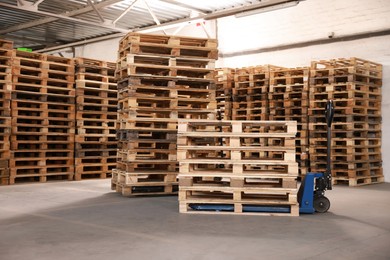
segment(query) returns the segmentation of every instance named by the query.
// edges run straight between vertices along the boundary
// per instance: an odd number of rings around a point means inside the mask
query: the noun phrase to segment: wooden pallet
[[[152,44],[171,45],[179,46],[196,47],[208,47],[217,48],[217,40],[213,39],[189,37],[164,35],[146,34],[141,33],[129,32],[120,42],[120,48],[132,43],[148,43]]]
[[[296,122],[286,121],[285,122],[279,121],[267,121],[263,122],[255,121],[229,121],[207,120],[179,120],[179,131],[183,133],[190,132],[194,132],[198,135],[201,131],[203,136],[205,131],[209,130],[211,135],[215,135],[215,130],[222,126],[226,131],[228,136],[232,134],[240,135],[240,133],[244,133],[248,134],[252,133],[257,137],[261,137],[261,132],[265,135],[269,134],[268,137],[272,137],[271,136],[274,132],[275,136],[284,137],[293,137],[296,133],[297,129],[296,126],[297,126]],[[250,135],[246,136],[250,138]]]
[[[74,59],[76,67],[76,75],[79,74],[95,74],[114,77],[116,64],[115,63],[87,58],[85,58],[78,57]]]
[[[179,211],[182,213],[196,213],[229,214],[248,214],[253,215],[294,216],[298,216],[299,212],[298,205],[296,201],[296,189],[274,188],[257,188],[219,187],[208,186],[210,187],[180,187],[179,196]],[[284,213],[277,213],[273,212],[265,213],[244,212],[243,208],[250,205],[255,206],[268,206],[272,207],[281,206],[288,208],[288,212]],[[190,204],[195,204],[212,205],[216,206],[221,205],[233,205],[234,209],[233,212],[216,211],[203,211],[193,210],[190,208]]]
[[[134,33],[128,33],[120,42],[118,56],[123,57],[129,53],[134,54],[144,54],[161,55],[181,57],[218,59],[217,42],[215,39],[206,39],[185,37],[153,35]]]
[[[4,92],[0,90],[0,117],[10,117],[11,115],[11,95],[9,91],[4,91]]]
[[[160,170],[173,172],[176,171],[177,166],[177,162],[176,161],[172,161],[155,159],[150,159],[152,160],[136,160],[129,162],[122,162],[121,160],[117,160],[117,169],[123,171],[130,172],[134,172],[138,171],[142,172],[147,171],[151,171]]]
[[[214,80],[206,79],[198,79],[175,77],[167,77],[155,75],[133,75],[132,77],[119,80],[118,83],[118,89],[120,93],[123,89],[125,90],[134,86],[139,87],[154,87],[158,88],[187,89],[215,89]]]
[[[356,187],[354,186],[359,186],[372,184],[383,183],[384,181],[384,177],[383,175],[380,175],[376,176],[369,176],[357,178],[351,178],[333,177],[332,179],[333,185],[346,185]]]
[[[0,160],[0,186],[5,185],[9,185],[9,173],[8,162],[5,160]]]
[[[18,169],[10,170],[9,184],[11,185],[17,183],[26,183],[26,182],[30,183],[37,182],[41,183],[45,182],[58,181],[68,180],[69,181],[73,180],[74,173],[74,169],[63,167],[61,168],[51,168],[45,169],[47,168],[22,169]]]
[[[78,91],[87,90],[91,90],[110,91],[117,92],[117,84],[115,83],[98,81],[94,80],[80,80],[76,79],[75,84],[76,82],[76,89],[81,89]]]
[[[235,69],[231,68],[217,68],[216,70],[216,74],[215,79],[216,77],[216,83],[228,83],[228,85],[226,85],[226,88],[232,88],[234,83],[234,77]]]
[[[287,177],[290,176],[296,177],[298,174],[298,165],[297,163],[278,161],[279,160],[259,161],[236,161],[226,160],[220,159],[219,161],[215,160],[191,160],[187,159],[185,160],[180,160],[180,173],[199,173],[216,172],[221,171],[226,173],[241,174],[249,174],[261,176],[275,176],[275,175]]]
[[[186,109],[182,108],[180,109],[176,109],[172,111],[172,109],[167,109],[161,110],[161,108],[157,114],[150,109],[139,109],[131,110],[124,112],[120,111],[118,114],[122,119],[122,121],[118,123],[126,129],[132,129],[141,130],[145,130],[149,129],[151,130],[161,128],[161,130],[167,130],[176,128],[178,119],[198,119],[200,120],[215,119],[215,109],[198,108],[192,109],[194,108]],[[155,123],[151,123],[154,119],[159,119],[161,122],[154,121]],[[148,120],[150,123],[144,123]],[[161,123],[164,121],[166,121],[165,123]]]
[[[117,175],[117,183],[127,186],[139,186],[158,185],[173,184],[177,185],[178,181],[177,180],[177,172],[163,171],[163,170],[132,172],[120,171],[116,169],[115,171]]]
[[[138,185],[134,185],[128,186],[123,184],[117,183],[111,183],[111,189],[116,191],[117,192],[123,194],[121,195],[126,197],[137,196],[146,196],[177,195],[178,193],[178,185],[169,183],[170,184],[153,184],[147,185],[143,184],[142,186]]]
[[[95,156],[94,157],[90,157],[76,158],[75,161],[75,177],[74,175],[75,180],[79,180],[95,178],[103,179],[111,177],[112,170],[116,167],[116,156],[107,157],[103,157]]]
[[[205,68],[181,68],[168,66],[154,65],[143,64],[141,65],[127,64],[127,66],[121,68],[116,71],[117,78],[123,78],[130,77],[134,75],[154,75],[162,77],[164,76],[169,78],[174,77],[189,78],[193,80],[201,79],[202,80],[206,79],[210,80],[214,80],[214,70]]]
[[[99,144],[95,145],[85,144],[80,144],[75,150],[75,158],[77,159],[90,158],[112,158],[116,157],[117,153],[117,149],[108,144]]]
[[[196,58],[174,57],[163,55],[155,55],[133,54],[128,54],[117,61],[117,70],[121,70],[122,68],[126,68],[128,64],[137,66],[152,65],[158,67],[162,67],[179,69],[190,69],[188,70],[204,68],[203,69],[215,70],[215,59]]]
[[[275,174],[276,175],[269,174],[265,174],[261,176],[248,174],[237,175],[233,174],[229,174],[229,172],[224,172],[222,168],[220,171],[210,172],[206,172],[182,174],[179,175],[179,183],[180,187],[196,187],[200,186],[231,187],[251,187],[284,188],[297,188],[296,177],[292,176],[282,176]]]
[[[176,151],[175,149],[157,148],[143,148],[145,149],[139,148],[134,148],[136,149],[126,150],[118,150],[118,161],[125,162],[130,162],[138,160],[152,160],[156,159],[160,160],[175,161],[177,160]]]
[[[132,86],[119,91],[119,100],[124,100],[128,99],[135,100],[152,100],[160,101],[169,100],[173,101],[177,100],[189,101],[194,100],[196,101],[201,99],[204,100],[214,101],[216,95],[215,90],[211,89],[185,88],[177,88],[141,86]],[[136,106],[136,102],[131,105]]]
[[[357,82],[367,84],[378,87],[382,85],[382,78],[380,77],[374,77],[365,75],[355,74],[347,74],[343,75],[335,75],[331,76],[319,77],[311,78],[309,83],[314,85],[321,84],[336,84],[350,82]]]
[[[123,129],[128,129],[141,131],[145,130],[146,131],[151,131],[155,130],[162,131],[176,131],[177,125],[177,119],[161,118],[138,118],[136,119],[132,119],[122,120],[118,122],[119,126],[119,127],[116,128]]]
[[[95,81],[107,84],[115,84],[117,80],[115,76],[108,75],[104,74],[88,73],[77,73],[76,76],[76,80],[79,81]]]
[[[3,49],[12,50],[13,48],[13,43],[14,42],[3,39],[0,38],[0,48]]]
[[[150,131],[141,131],[129,129],[118,129],[117,132],[117,139],[120,141],[124,141],[128,142],[132,141],[137,142],[148,142],[146,141],[155,142],[176,142],[177,134],[175,130],[175,132],[167,131],[152,130]]]
[[[334,59],[329,60],[313,61],[311,63],[311,69],[315,70],[331,68],[339,68],[350,67],[354,67],[365,70],[378,71],[382,71],[382,66],[381,64],[366,60],[354,57],[348,59],[344,58]]]
[[[70,73],[68,74],[74,74],[74,60],[72,59],[51,55],[33,52],[29,52],[14,50],[13,57],[14,57],[13,62],[14,66],[37,67],[50,70],[65,71]]]
[[[9,163],[12,172],[13,168],[19,169],[23,169],[23,167],[33,167],[52,166],[50,165],[59,166],[68,166],[73,165],[74,161],[73,157],[74,155],[73,151],[60,152],[56,153],[52,152],[34,152],[36,153],[30,152],[31,153],[23,152],[17,152],[11,151],[11,157]],[[32,157],[20,157],[24,155],[29,155]]]

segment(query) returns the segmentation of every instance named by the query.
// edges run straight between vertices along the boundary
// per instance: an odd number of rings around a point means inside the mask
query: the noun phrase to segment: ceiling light
[[[238,18],[249,16],[262,13],[278,10],[291,7],[298,5],[299,1],[291,1],[293,2],[288,2],[280,4],[273,5],[271,6],[267,6],[263,8],[260,8],[243,12],[235,14],[235,17]]]

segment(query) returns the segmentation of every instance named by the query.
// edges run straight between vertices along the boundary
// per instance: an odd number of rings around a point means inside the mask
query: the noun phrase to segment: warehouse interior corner
[[[187,0],[3,0],[0,4],[0,207],[0,250],[5,259],[108,259],[149,258],[172,259],[368,259],[389,259],[390,170],[386,158],[390,156],[390,118],[386,112],[390,104],[390,53],[389,2],[381,0],[370,1],[336,0],[259,1],[239,0],[199,2]]]

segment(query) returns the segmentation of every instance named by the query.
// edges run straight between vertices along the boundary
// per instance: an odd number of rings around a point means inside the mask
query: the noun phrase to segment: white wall
[[[235,18],[234,16],[223,18],[218,20],[218,38],[220,42],[219,48],[222,53],[227,54],[238,51],[302,42],[317,39],[327,39],[329,32],[334,32],[336,37],[363,32],[368,32],[381,30],[390,28],[390,0],[373,0],[369,1],[365,0],[307,0],[294,7],[274,11],[240,18]]]
[[[240,67],[263,64],[271,64],[289,67],[304,66],[309,66],[312,60],[355,57],[366,59],[383,64],[383,87],[382,92],[383,96],[382,107],[383,114],[382,125],[383,136],[382,145],[385,180],[390,182],[390,157],[390,114],[386,113],[390,107],[390,35],[367,38],[357,40],[324,44],[266,52],[260,52],[266,48],[270,48],[282,45],[322,39],[327,39],[328,32],[335,31],[335,37],[390,29],[390,1],[384,0],[365,1],[361,0],[308,0],[301,3],[296,7],[251,16],[237,19],[233,17],[218,19],[218,35],[220,51],[225,57],[219,60],[217,65],[227,67]],[[240,52],[252,54],[240,55]]]

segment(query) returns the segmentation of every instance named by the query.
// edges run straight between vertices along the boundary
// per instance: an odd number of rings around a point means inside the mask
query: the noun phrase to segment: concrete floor
[[[179,214],[177,197],[151,197],[126,198],[110,190],[110,180],[90,180],[90,181],[8,186],[0,187],[0,259],[57,259],[95,259],[220,259],[376,259],[390,259],[390,183],[353,188],[338,186],[327,194],[333,204],[329,213],[291,217],[235,216]]]

